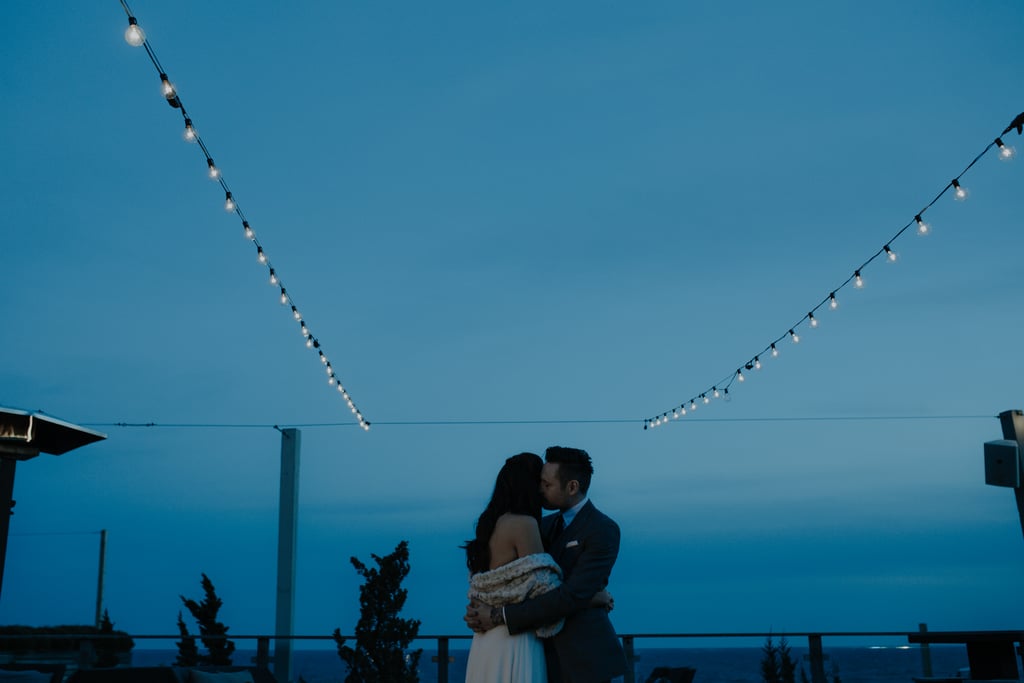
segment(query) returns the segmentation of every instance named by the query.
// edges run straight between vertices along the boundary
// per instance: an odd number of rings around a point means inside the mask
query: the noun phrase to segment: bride
[[[490,501],[477,521],[476,536],[465,544],[470,580],[469,595],[471,602],[479,601],[500,609],[506,604],[519,602],[556,588],[560,583],[562,571],[552,557],[545,553],[539,527],[542,504],[540,480],[543,461],[539,455],[524,452],[508,458],[498,474]],[[466,683],[546,683],[547,677],[543,643],[539,639],[557,634],[563,624],[559,622],[512,636],[504,625],[474,635],[468,659]],[[610,596],[604,590],[593,597],[593,604],[609,607]]]

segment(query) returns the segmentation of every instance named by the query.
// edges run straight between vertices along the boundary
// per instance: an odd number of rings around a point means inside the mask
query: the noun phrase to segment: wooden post
[[[930,654],[929,643],[925,642],[922,642],[919,647],[920,649],[922,665],[922,675],[925,677],[932,677],[933,675],[932,664]],[[919,623],[919,632],[926,633],[928,630],[926,623]]]
[[[1024,413],[1019,410],[1009,410],[999,414],[1000,421],[1004,439],[1017,441],[1020,457],[1024,457]],[[1014,489],[1021,528],[1024,535],[1024,485]]]
[[[105,554],[107,535],[107,530],[103,529],[100,533],[99,563],[98,576],[98,580],[95,622],[96,628],[100,629],[102,618],[102,610],[104,583],[105,563]]]
[[[301,433],[296,428],[281,429],[281,457],[277,586],[274,675],[279,683],[290,683],[292,670],[292,641],[289,636],[293,635],[297,524],[299,483],[299,469]]]
[[[819,634],[811,634],[808,636],[809,646],[809,655],[812,683],[826,683],[824,664],[824,656],[822,642],[822,636]]]

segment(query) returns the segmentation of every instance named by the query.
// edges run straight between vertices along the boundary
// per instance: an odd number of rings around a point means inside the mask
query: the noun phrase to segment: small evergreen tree
[[[214,585],[207,575],[203,572],[201,584],[205,594],[203,600],[199,603],[183,596],[179,596],[185,606],[196,620],[199,627],[199,636],[208,653],[204,655],[198,655],[198,663],[217,666],[229,666],[232,662],[232,655],[235,649],[235,644],[227,638],[228,627],[217,620],[217,614],[222,605],[222,601],[216,594]],[[182,633],[184,639],[188,631]]]
[[[772,636],[770,634],[762,647],[761,672],[762,680],[766,683],[781,683],[779,672],[779,648],[774,644]]]
[[[182,617],[181,611],[179,611],[177,624],[182,640],[176,642],[178,650],[178,655],[175,661],[175,666],[190,667],[198,666],[199,661],[199,655],[195,637],[190,635],[187,626]]]
[[[796,664],[793,659],[791,649],[785,637],[780,638],[779,644],[776,646],[770,634],[762,647],[761,674],[764,683],[795,683]]]
[[[339,656],[349,668],[344,683],[418,683],[418,664],[422,649],[406,653],[406,649],[418,633],[420,621],[398,618],[408,592],[400,584],[410,571],[408,542],[403,539],[392,553],[384,557],[371,555],[379,568],[369,568],[355,557],[349,558],[352,564],[365,581],[360,588],[360,618],[356,627],[354,648],[345,645],[345,639],[336,628],[333,634]]]

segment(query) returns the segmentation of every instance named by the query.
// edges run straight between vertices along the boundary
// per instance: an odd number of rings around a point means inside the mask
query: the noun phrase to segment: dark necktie
[[[557,539],[564,529],[564,520],[563,516],[560,512],[556,517],[552,524],[551,532],[549,537],[551,544]]]

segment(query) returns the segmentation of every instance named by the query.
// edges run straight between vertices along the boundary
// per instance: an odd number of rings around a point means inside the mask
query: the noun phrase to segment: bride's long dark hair
[[[478,519],[476,526],[476,537],[462,546],[467,552],[467,566],[472,574],[490,569],[490,554],[489,541],[499,517],[506,513],[529,515],[540,521],[542,506],[540,490],[540,478],[543,462],[539,455],[528,452],[523,452],[507,459],[498,474],[490,501]]]

